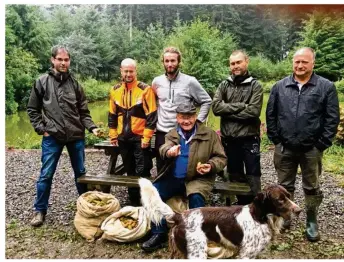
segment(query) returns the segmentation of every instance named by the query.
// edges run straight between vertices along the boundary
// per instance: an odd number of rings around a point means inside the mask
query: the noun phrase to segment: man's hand
[[[168,158],[177,157],[180,153],[180,145],[175,145],[169,149],[166,154]]]
[[[211,170],[211,165],[209,164],[203,164],[200,162],[198,162],[196,169],[197,172],[202,175],[209,173]]]
[[[118,139],[114,138],[116,139],[110,139],[110,141],[111,145],[116,146],[118,146]]]
[[[141,148],[146,148],[150,146],[150,143],[146,143],[142,141],[141,142]]]
[[[43,136],[46,137],[50,136],[49,133],[45,132],[44,132]]]
[[[98,128],[94,128],[93,130],[92,128],[92,133],[96,136],[97,136],[98,138],[99,134],[100,129]]]

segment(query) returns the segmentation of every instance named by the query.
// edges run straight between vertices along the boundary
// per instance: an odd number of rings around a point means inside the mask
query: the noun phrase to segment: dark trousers
[[[256,194],[261,190],[260,179],[261,174],[260,157],[260,138],[257,136],[248,136],[250,137],[230,138],[222,138],[222,143],[224,147],[227,158],[227,172],[229,173],[229,177],[230,181],[243,182],[249,183],[252,192],[252,196],[243,196],[237,195],[238,203],[244,205],[250,203],[253,199]]]
[[[183,178],[177,178],[173,176],[168,176],[159,180],[153,184],[157,189],[162,200],[165,202],[169,199],[175,196],[186,196],[185,179]],[[205,200],[201,194],[196,193],[188,196],[189,204],[189,209],[201,207],[205,207]],[[162,219],[161,223],[158,227],[155,223],[151,223],[151,232],[154,234],[163,233],[167,233],[168,231],[167,223],[165,219]]]
[[[322,172],[322,159],[323,153],[314,147],[310,150],[306,152],[301,152],[288,149],[282,146],[282,144],[275,145],[274,160],[274,165],[277,172],[278,178],[278,183],[288,190],[290,192],[295,192],[295,184],[298,166],[300,165],[301,169],[302,177],[302,186],[304,191],[306,195],[319,195],[321,191],[320,190],[320,176]]]
[[[141,145],[141,141],[124,141],[118,140],[119,147],[125,170],[128,176],[150,177],[150,171],[153,166],[152,164],[151,149],[150,147],[142,149]],[[140,188],[132,188],[128,188],[129,199],[132,205],[136,206],[140,205]]]
[[[162,168],[164,163],[160,156],[159,150],[160,146],[162,146],[165,142],[165,136],[167,133],[160,131],[156,131],[155,147],[156,155],[156,160],[157,174],[159,174],[159,173]]]

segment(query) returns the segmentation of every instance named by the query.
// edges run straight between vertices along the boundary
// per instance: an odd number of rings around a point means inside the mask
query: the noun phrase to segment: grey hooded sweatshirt
[[[167,132],[176,127],[176,109],[179,104],[187,102],[196,104],[194,106],[200,106],[200,110],[198,116],[198,121],[204,122],[208,115],[211,105],[212,100],[208,93],[203,88],[196,78],[180,72],[177,75],[173,80],[169,80],[165,74],[155,77],[152,83],[152,87],[156,92],[158,99],[158,114],[157,131]]]

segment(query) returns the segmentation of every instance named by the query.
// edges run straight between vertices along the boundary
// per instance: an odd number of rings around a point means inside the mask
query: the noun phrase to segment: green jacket
[[[263,89],[256,79],[250,77],[248,78],[238,85],[235,85],[231,77],[220,83],[213,98],[212,109],[215,116],[220,116],[221,118],[220,125],[222,137],[230,137],[235,138],[235,137],[258,136],[260,135],[260,118],[259,120],[263,102]]]
[[[200,193],[207,200],[214,185],[216,174],[223,170],[227,163],[227,159],[219,137],[216,132],[197,121],[196,133],[190,142],[189,155],[186,182],[186,191],[187,195],[195,193]],[[176,128],[173,128],[165,137],[165,144],[161,146],[159,150],[161,157],[165,160],[165,164],[155,181],[159,180],[162,177],[168,175],[172,175],[172,169],[174,166],[175,158],[167,158],[166,155],[167,151],[173,146],[179,144],[180,138]],[[201,175],[196,171],[197,163],[199,162],[203,163],[209,163],[211,166],[211,170],[209,174]]]

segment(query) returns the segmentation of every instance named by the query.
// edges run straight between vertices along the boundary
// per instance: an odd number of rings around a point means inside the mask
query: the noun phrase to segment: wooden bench
[[[111,145],[109,140],[104,141],[93,145],[97,149],[104,150],[106,155],[110,156],[110,158],[106,173],[107,174],[97,174],[99,175],[89,173],[78,178],[78,183],[85,183],[89,185],[97,185],[97,188],[104,192],[110,192],[111,186],[119,186],[134,187],[138,187],[138,177],[123,176],[125,172],[123,164],[117,164],[118,155],[120,155],[119,148]],[[235,195],[248,195],[250,191],[249,185],[245,183],[231,182],[220,182],[216,181],[214,186],[213,193],[221,193],[222,195],[227,197]],[[155,143],[155,134],[151,140],[151,148],[154,149]]]
[[[82,183],[100,185],[110,186],[112,185],[130,187],[138,187],[138,177],[132,176],[126,176],[116,175],[114,176],[106,175],[86,174],[78,179],[78,182]],[[232,182],[224,182],[216,181],[214,187],[213,192],[216,193],[220,193],[220,194],[228,197],[232,195],[248,195],[250,191],[250,187],[246,183]],[[147,178],[151,180],[153,178]]]

